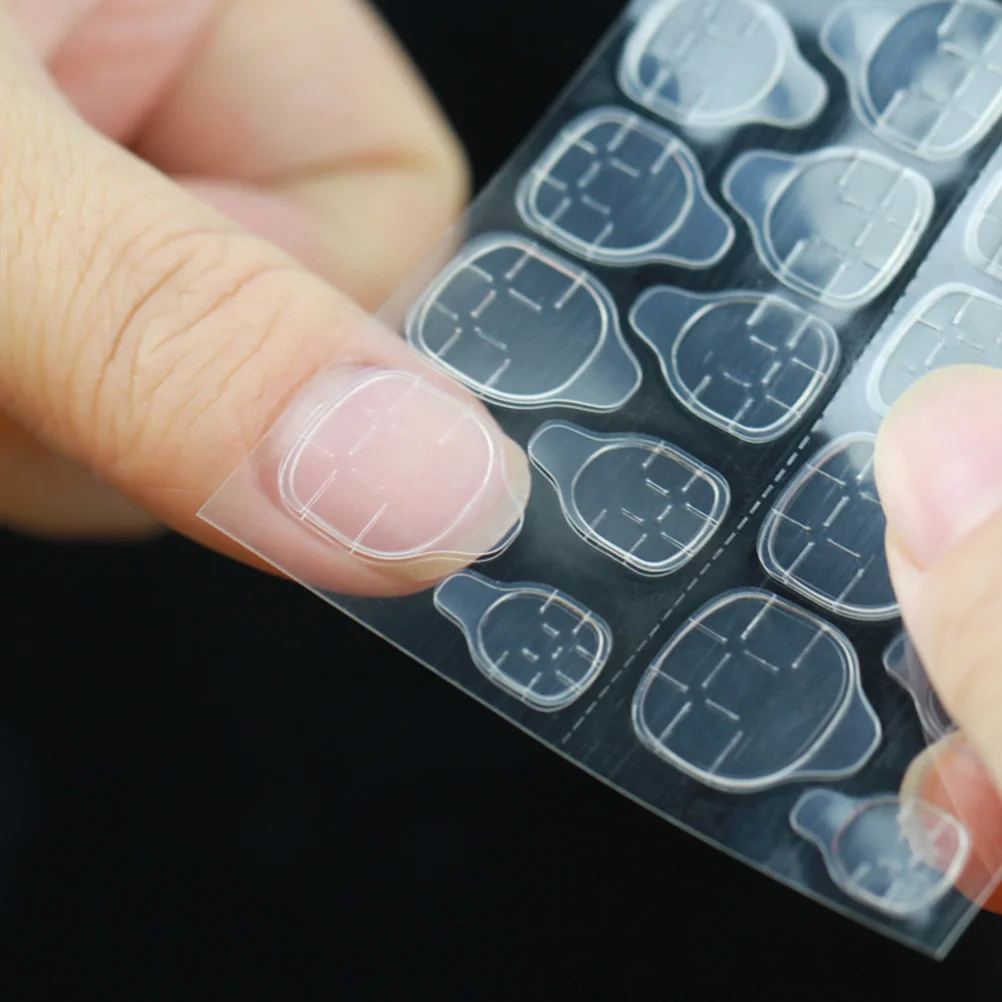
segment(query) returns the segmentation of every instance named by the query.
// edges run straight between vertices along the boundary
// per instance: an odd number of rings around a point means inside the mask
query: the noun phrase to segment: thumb
[[[364,316],[350,301],[269,244],[250,235],[85,124],[58,96],[10,19],[0,11],[0,133],[5,144],[0,189],[0,407],[58,451],[85,465],[175,529],[225,550],[224,538],[196,517],[201,507],[291,402],[305,400],[281,426],[285,452],[265,452],[248,486],[257,542],[269,552],[282,554],[286,569],[318,586],[349,592],[391,594],[414,589],[493,547],[518,523],[528,487],[527,462],[476,400],[428,370],[397,337]]]
[[[974,841],[973,863],[958,886],[970,896],[978,899],[1002,867],[1002,731],[1002,372],[982,367],[959,366],[938,371],[907,392],[887,418],[877,441],[877,479],[888,522],[888,557],[905,624],[937,692],[960,732],[926,751],[909,769],[904,792],[938,804],[967,824]],[[1002,894],[991,903],[1002,911]]]

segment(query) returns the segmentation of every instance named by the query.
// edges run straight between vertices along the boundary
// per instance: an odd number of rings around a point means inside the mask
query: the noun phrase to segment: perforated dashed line
[[[736,540],[775,488],[776,481],[783,477],[777,477],[751,506],[747,515],[742,518],[736,528],[690,581],[683,591],[679,594],[632,653],[625,660],[622,667],[574,722],[561,740],[561,745],[566,745],[591,713],[616,685],[619,679],[644,652],[685,600]],[[811,440],[813,433],[821,424],[823,418],[819,418],[811,432],[803,437],[781,471],[784,476],[801,457]]]

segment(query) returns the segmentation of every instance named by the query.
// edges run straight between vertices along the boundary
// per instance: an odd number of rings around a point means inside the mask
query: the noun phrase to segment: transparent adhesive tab
[[[874,436],[866,432],[843,437],[822,448],[804,467],[775,502],[760,531],[758,550],[762,566],[772,577],[832,614],[860,620],[894,619],[899,612],[889,573],[885,551],[886,519],[878,497],[874,477]]]
[[[656,354],[666,383],[677,399],[695,415],[746,443],[768,443],[783,436],[801,421],[833,375],[840,353],[838,338],[831,326],[778,296],[742,291],[703,295],[658,285],[645,291],[631,310],[630,324]]]
[[[631,99],[655,113],[687,127],[724,128],[756,122],[792,128],[804,127],[817,117],[826,103],[827,87],[821,75],[801,55],[789,25],[771,4],[757,0],[660,0],[646,12],[626,44],[619,68],[620,87]]]
[[[565,708],[579,698],[599,676],[612,650],[612,632],[605,622],[576,600],[554,588],[533,583],[501,584],[468,570],[446,579],[434,592],[435,607],[464,633],[474,665],[491,681],[535,710],[552,712]]]
[[[883,661],[887,673],[910,694],[913,700],[918,717],[928,740],[936,742],[957,728],[932,687],[924,667],[907,634],[902,633],[889,645],[884,654]]]
[[[708,195],[700,165],[690,149],[672,133],[622,109],[608,106],[585,114],[567,126],[522,181],[517,192],[517,205],[527,225],[541,235],[586,260],[614,266],[658,262],[705,269],[720,260],[734,241],[734,225]]]
[[[854,108],[861,121],[885,142],[928,161],[946,161],[965,155],[987,135],[1002,113],[1002,8],[989,0],[959,0],[952,2],[873,0],[843,4],[832,13],[821,31],[822,47],[846,76]]]
[[[1002,279],[1002,170],[995,177],[972,212],[967,225],[965,240],[965,247],[968,258],[975,266],[986,274],[997,280]]]
[[[878,413],[885,414],[910,387],[932,371],[957,364],[974,364],[1002,368],[1002,300],[969,286],[954,283],[937,287],[926,295],[898,326],[875,361],[868,388],[870,404]]]
[[[875,299],[892,281],[916,247],[931,218],[934,205],[933,187],[922,175],[878,153],[862,149],[835,147],[797,157],[758,150],[739,156],[723,180],[724,195],[749,224],[759,256],[774,276],[793,290],[835,309],[856,309]]]
[[[898,917],[917,917],[933,908],[944,896],[954,893],[953,886],[965,869],[971,853],[971,840],[965,827],[955,818],[934,805],[889,795],[859,800],[827,789],[813,789],[802,795],[791,813],[791,824],[796,832],[819,848],[832,881],[846,894],[879,911]]]
[[[588,542],[641,575],[664,575],[678,570],[693,559],[715,533],[730,506],[730,490],[724,477],[672,445],[640,434],[597,434],[566,422],[554,421],[544,424],[529,441],[529,457],[556,489],[567,521]]]
[[[694,614],[652,662],[633,699],[633,726],[642,743],[660,758],[709,787],[735,793],[753,793],[797,779],[839,779],[857,772],[870,758],[881,740],[880,722],[862,692],[857,654],[845,636],[831,625],[800,608],[761,589],[745,589],[722,595]]]
[[[491,234],[468,245],[437,279],[412,312],[407,325],[409,342],[442,369],[488,401],[512,408],[537,408],[562,404],[596,412],[617,409],[629,399],[641,384],[641,369],[620,332],[616,306],[607,290],[591,275],[557,255],[518,235]]]

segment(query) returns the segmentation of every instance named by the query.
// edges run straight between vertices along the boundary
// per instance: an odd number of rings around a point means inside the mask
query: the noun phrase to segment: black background
[[[51,546],[0,535],[0,565],[5,576],[0,711],[0,987],[3,999],[225,999],[247,997],[289,1000],[702,999],[996,999],[1002,979],[1002,921],[982,915],[944,964],[935,964],[866,931],[698,843],[606,789],[298,588],[237,566],[175,538],[141,548]],[[618,0],[381,0],[380,6],[427,75],[471,153],[479,184],[487,180],[564,85],[621,7]]]

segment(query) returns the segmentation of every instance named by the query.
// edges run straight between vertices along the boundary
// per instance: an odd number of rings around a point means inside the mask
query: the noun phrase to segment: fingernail
[[[881,428],[876,455],[878,487],[888,522],[889,533],[917,570],[929,570],[954,546],[1002,509],[1002,372],[984,367],[959,366],[939,371],[915,386],[899,401]]]
[[[526,456],[500,429],[481,405],[410,372],[376,369],[342,371],[324,383],[312,395],[312,400],[300,404],[284,435],[287,444],[280,468],[280,495],[287,510],[311,530],[354,555],[409,579],[433,580],[451,567],[496,552],[520,526],[531,483]]]

